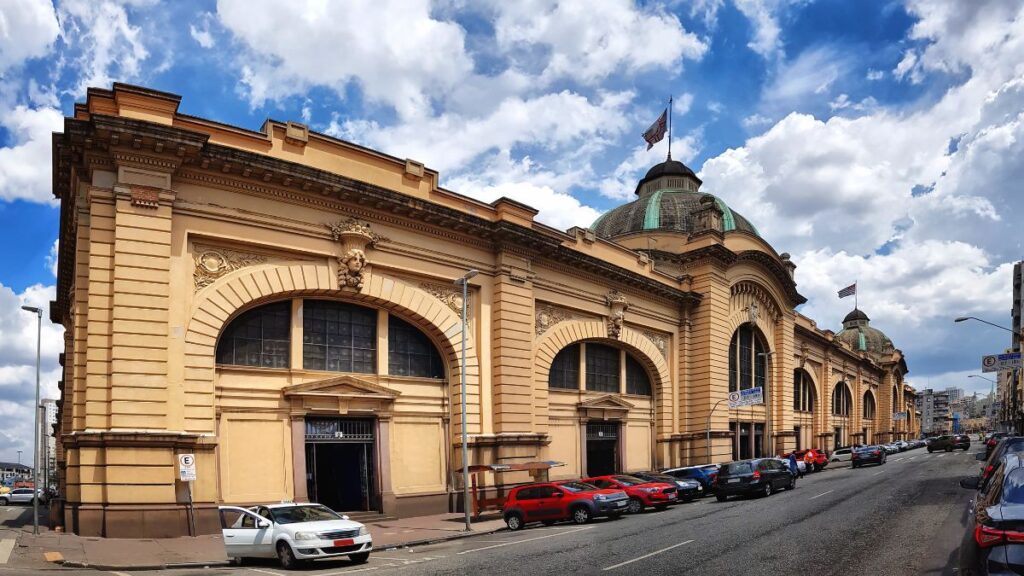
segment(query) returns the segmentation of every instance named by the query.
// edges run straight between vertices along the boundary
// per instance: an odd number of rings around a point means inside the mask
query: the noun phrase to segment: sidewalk
[[[36,537],[29,526],[21,529],[16,547],[7,566],[40,568],[50,563],[58,563],[68,567],[93,568],[104,570],[150,570],[170,568],[221,566],[227,564],[222,538],[218,535],[164,539],[115,539],[84,537],[45,530]],[[505,527],[500,515],[485,515],[478,521],[473,522],[473,532],[464,532],[463,514],[441,514],[437,515],[367,522],[377,551],[401,547],[423,545],[436,542],[492,533]]]

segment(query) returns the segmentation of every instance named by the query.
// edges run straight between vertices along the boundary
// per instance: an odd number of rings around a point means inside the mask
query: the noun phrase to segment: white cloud
[[[780,12],[789,5],[800,1],[774,0],[734,0],[736,7],[749,21],[753,29],[753,37],[747,46],[756,53],[770,61],[783,57],[783,44],[779,19]]]
[[[58,36],[58,23],[50,0],[16,0],[12,2],[4,2],[0,7],[0,73],[29,59],[45,56]]]
[[[865,79],[869,81],[877,81],[883,79],[885,74],[884,71],[872,69],[869,69],[865,75]]]
[[[84,95],[88,87],[107,87],[115,81],[132,81],[138,79],[143,71],[142,65],[150,56],[144,42],[146,35],[140,26],[131,24],[124,4],[150,5],[150,0],[139,2],[118,2],[111,0],[65,0],[58,6],[58,15],[62,27],[61,34],[65,42],[80,52],[73,62],[78,80],[72,92],[77,96]],[[166,60],[162,66],[169,66],[170,62]]]
[[[190,36],[203,48],[208,49],[215,46],[216,42],[210,30],[210,27],[214,19],[213,15],[209,13],[204,13],[199,16],[196,23],[189,24]]]
[[[46,259],[47,266],[54,278],[57,278],[57,273],[59,246],[59,238],[54,241],[54,242]]]
[[[764,88],[762,96],[762,108],[781,113],[801,109],[806,102],[819,100],[823,94],[827,94],[832,85],[840,78],[848,75],[853,64],[850,57],[831,46],[820,46],[802,51],[794,60],[780,64],[774,73],[772,81]]]
[[[51,132],[63,130],[63,113],[53,108],[29,108],[25,106],[18,106],[11,110],[0,109],[0,126],[8,132],[11,145],[0,149],[0,200],[9,201],[19,199],[37,202],[55,202],[50,187],[52,178],[51,155],[52,145]]]

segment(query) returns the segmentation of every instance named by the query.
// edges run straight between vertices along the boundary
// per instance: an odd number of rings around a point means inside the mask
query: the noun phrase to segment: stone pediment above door
[[[389,413],[396,398],[400,395],[399,391],[386,387],[352,375],[342,375],[285,387],[282,391],[284,398],[291,401],[292,412],[333,412],[344,414],[361,412],[382,415]]]
[[[634,405],[614,395],[606,395],[579,402],[577,406],[581,416],[589,418],[596,418],[604,420],[616,420],[625,419],[629,411],[634,408]]]

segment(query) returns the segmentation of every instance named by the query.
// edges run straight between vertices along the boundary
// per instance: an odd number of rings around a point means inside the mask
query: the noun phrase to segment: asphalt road
[[[928,454],[923,448],[890,456],[887,464],[853,470],[846,467],[809,475],[798,481],[796,490],[778,493],[768,498],[735,499],[722,504],[710,498],[658,512],[652,511],[614,521],[598,520],[583,526],[562,523],[548,528],[532,525],[523,531],[498,533],[412,549],[374,552],[368,564],[354,565],[345,560],[318,563],[298,573],[316,575],[362,574],[410,576],[448,574],[530,575],[537,574],[626,574],[663,575],[860,574],[887,575],[954,574],[958,545],[963,534],[966,504],[972,493],[957,486],[958,478],[975,473],[980,468],[973,451]],[[282,576],[287,573],[270,560],[242,567],[164,572],[176,576]]]

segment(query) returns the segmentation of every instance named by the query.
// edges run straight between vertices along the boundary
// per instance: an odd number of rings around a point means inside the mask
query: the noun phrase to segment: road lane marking
[[[872,476],[876,476],[883,473],[885,471],[883,470],[877,472]]]
[[[592,529],[594,526],[589,526],[572,530],[531,538],[513,541],[500,544],[495,544],[490,546],[468,550],[457,552],[457,555],[461,555],[476,552],[507,546],[554,537],[564,535],[570,534]]]
[[[365,568],[359,568],[339,571],[326,573],[319,575],[322,576],[337,576],[351,573],[378,570],[380,567],[369,567]]]
[[[913,460],[918,456],[914,456],[909,458],[907,459],[909,460]]]
[[[14,547],[15,541],[14,539],[5,539],[0,541],[0,564],[6,564]]]
[[[248,570],[249,570],[260,573],[275,576],[283,576],[283,575],[277,572],[276,572],[254,568],[248,568]]]
[[[939,458],[943,457],[947,454],[943,453],[936,456]]]
[[[904,459],[905,458],[897,458],[893,459],[894,462],[898,462]]]
[[[634,559],[630,560],[611,566],[604,568],[603,571],[611,570],[636,562],[650,557],[673,549],[693,542],[693,540],[688,540],[653,552],[652,552]]]
[[[834,492],[834,490],[830,490],[825,492],[809,498],[809,500],[812,500],[828,494]]]

